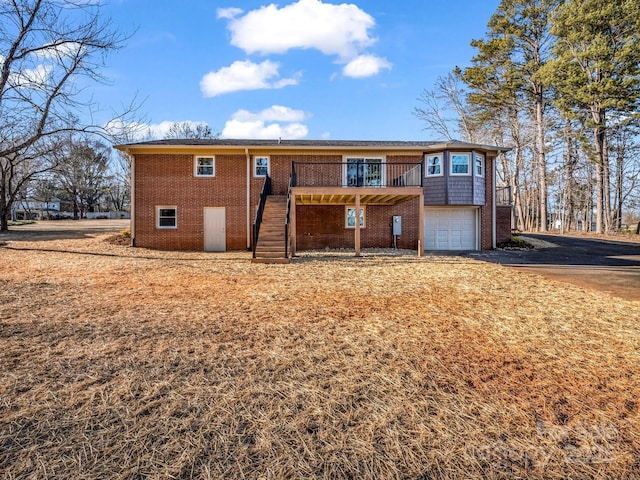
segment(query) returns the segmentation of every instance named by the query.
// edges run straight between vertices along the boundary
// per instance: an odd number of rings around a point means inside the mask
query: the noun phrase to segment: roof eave
[[[384,142],[368,144],[364,142],[358,142],[350,143],[346,141],[342,143],[337,144],[309,143],[300,144],[292,143],[276,143],[272,144],[258,143],[235,144],[229,143],[222,144],[208,143],[157,143],[153,142],[115,145],[114,148],[125,153],[140,153],[153,150],[176,151],[197,151],[217,149],[221,150],[245,152],[249,150],[265,150],[284,151],[317,150],[340,151],[348,150],[369,151],[404,151],[427,152],[456,149],[456,150],[473,149],[498,153],[510,151],[512,148],[490,145],[486,145],[455,141],[429,143],[397,142]]]

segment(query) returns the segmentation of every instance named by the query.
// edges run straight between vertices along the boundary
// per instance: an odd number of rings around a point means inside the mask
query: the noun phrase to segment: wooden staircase
[[[285,264],[289,263],[289,259],[285,255],[285,226],[287,202],[287,195],[269,195],[265,204],[256,250],[255,258],[251,259],[253,263],[276,263]]]

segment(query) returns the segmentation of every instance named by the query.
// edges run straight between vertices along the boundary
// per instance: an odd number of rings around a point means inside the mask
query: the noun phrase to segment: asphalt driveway
[[[555,246],[530,250],[500,250],[475,252],[468,255],[478,259],[518,268],[550,278],[605,292],[615,296],[629,300],[640,301],[640,243],[550,235],[526,234],[527,237],[548,242]]]

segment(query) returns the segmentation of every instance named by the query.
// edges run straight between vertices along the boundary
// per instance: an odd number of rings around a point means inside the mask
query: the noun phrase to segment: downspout
[[[496,249],[496,180],[497,176],[496,171],[497,157],[492,158],[492,178],[493,176],[492,185],[492,249]]]
[[[251,166],[249,149],[245,147],[246,163],[246,180],[247,184],[246,193],[246,230],[247,250],[251,250],[251,220],[250,215],[251,211],[250,204],[251,199],[250,190],[250,184],[251,179],[250,175],[251,171]]]
[[[128,148],[125,153],[130,159],[130,234],[131,238],[130,245],[135,248],[135,156],[130,154]]]

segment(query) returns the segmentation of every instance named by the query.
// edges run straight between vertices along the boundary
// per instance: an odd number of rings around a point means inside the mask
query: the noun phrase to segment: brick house
[[[162,249],[219,251],[253,249],[256,257],[284,262],[297,251],[330,248],[349,248],[359,254],[361,248],[394,246],[419,250],[488,250],[510,237],[510,208],[498,205],[495,186],[495,158],[505,148],[458,142],[333,141],[297,140],[162,140],[116,146],[132,159],[132,245]]]

